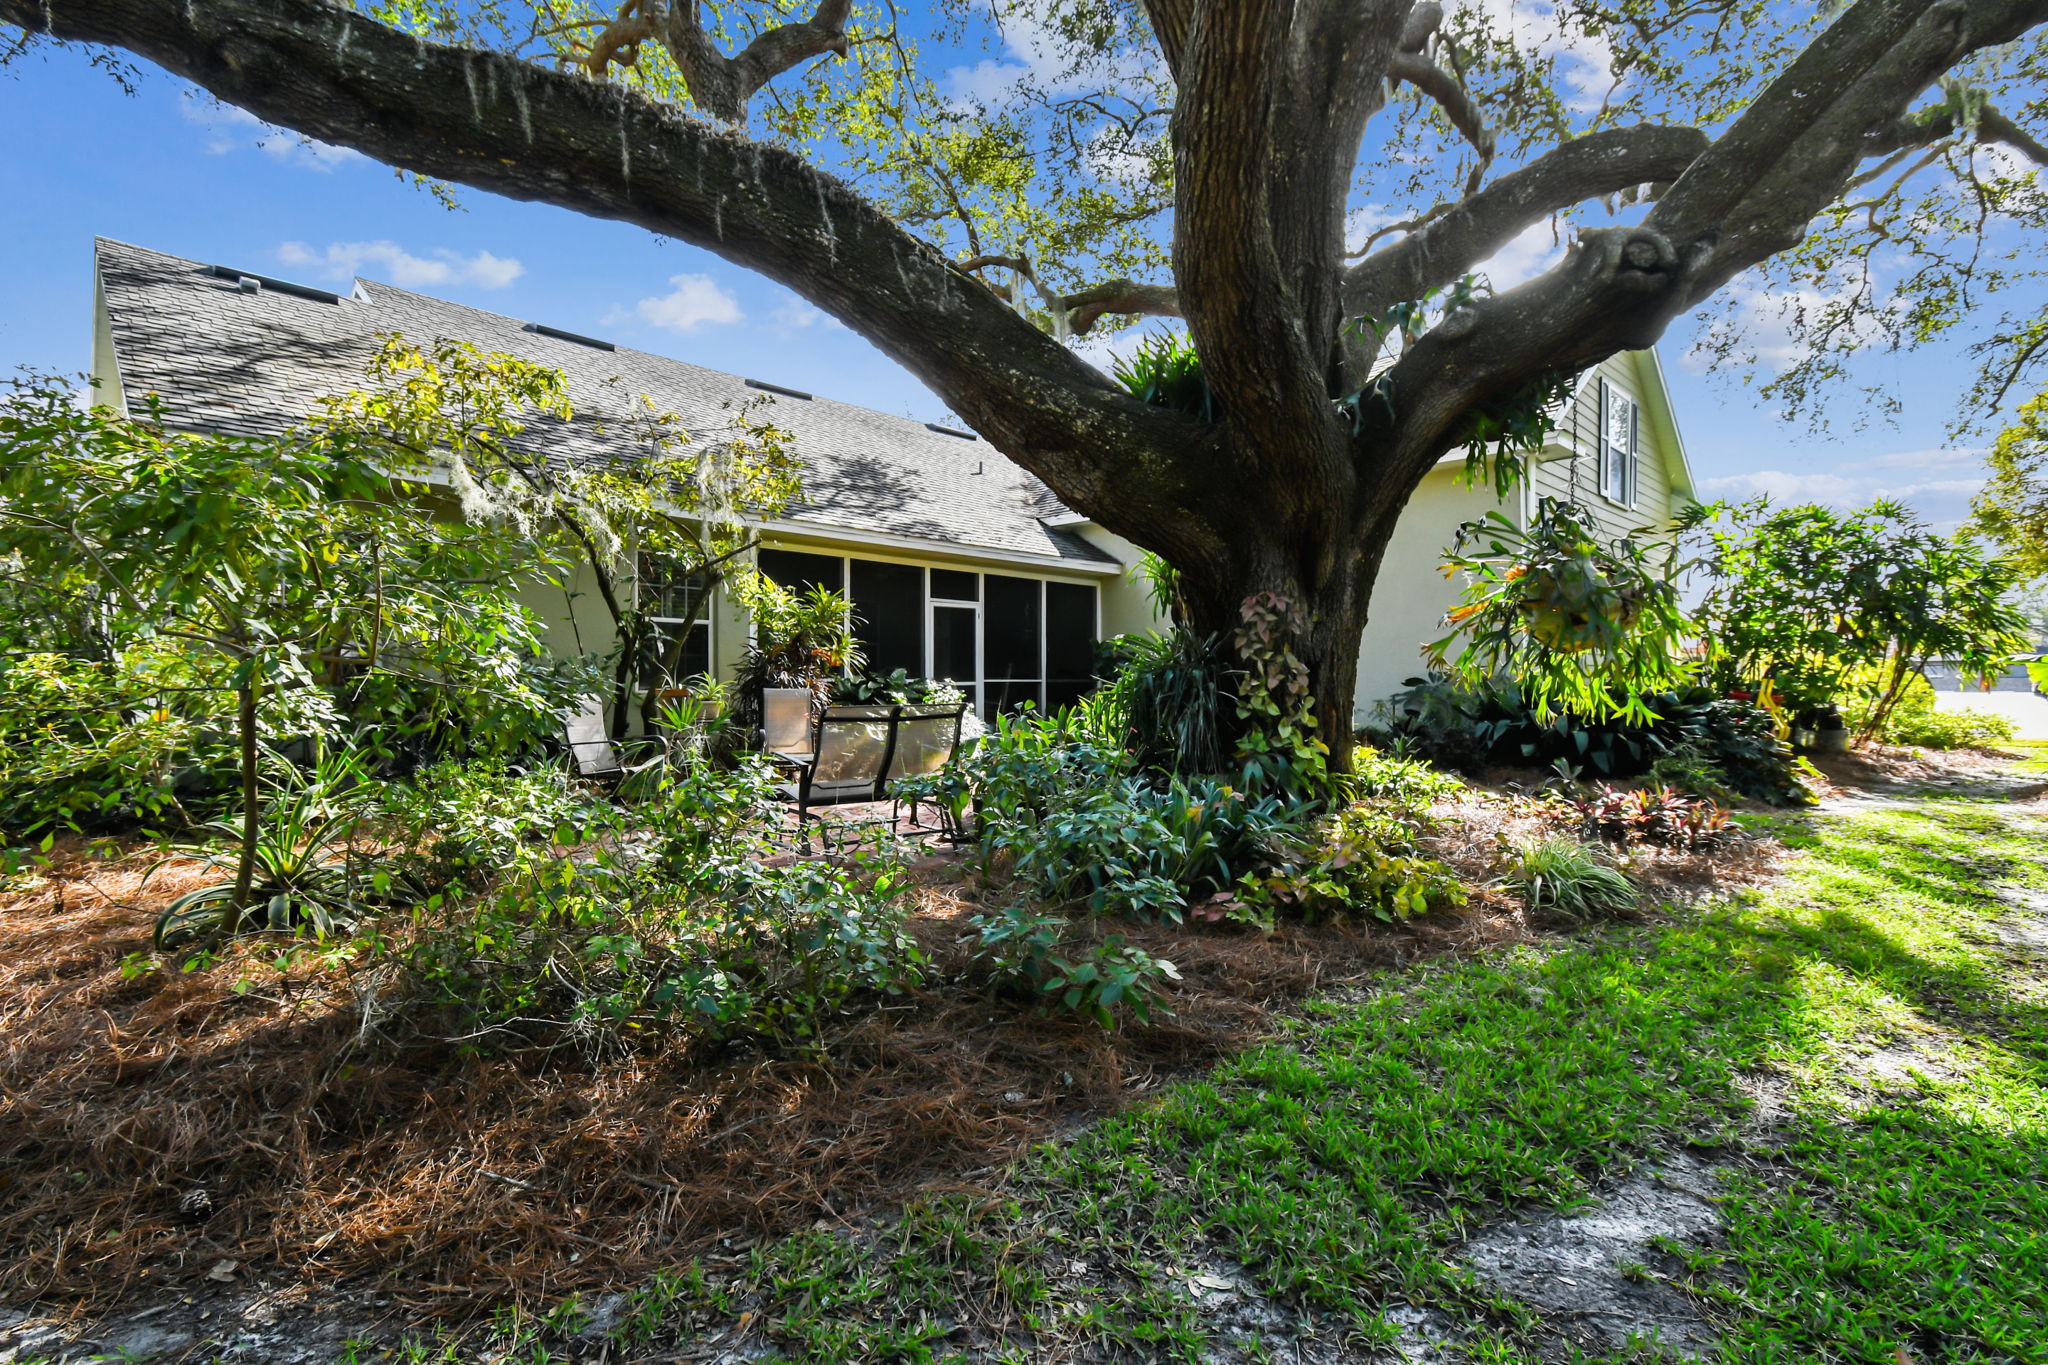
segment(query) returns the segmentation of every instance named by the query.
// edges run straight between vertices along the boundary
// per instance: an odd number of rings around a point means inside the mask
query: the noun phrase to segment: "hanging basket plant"
[[[1472,684],[1510,678],[1539,715],[1564,711],[1590,719],[1618,716],[1652,720],[1645,698],[1687,682],[1692,670],[1689,645],[1696,631],[1678,606],[1670,560],[1658,567],[1645,546],[1632,537],[1603,541],[1589,511],[1546,496],[1525,529],[1497,512],[1462,527],[1444,566],[1447,577],[1463,573],[1467,581],[1458,605],[1445,618],[1452,632],[1424,649],[1434,667]]]

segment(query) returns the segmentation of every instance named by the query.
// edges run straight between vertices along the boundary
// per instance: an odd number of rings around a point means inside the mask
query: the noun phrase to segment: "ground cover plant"
[[[1434,1322],[1458,1359],[1507,1362],[1640,1357],[1646,1343],[1586,1334],[1584,1318],[1543,1314],[1463,1260],[1460,1247],[1499,1218],[1584,1207],[1636,1165],[1687,1150],[1720,1170],[1718,1232],[1646,1250],[1614,1278],[1670,1292],[1719,1336],[1718,1361],[2043,1361],[2040,1230],[2048,1216],[2048,1042],[2038,1014],[2048,961],[2038,948],[2038,904],[2048,885],[2041,815],[2028,808],[1950,797],[1776,825],[1797,846],[1784,885],[1661,919],[1379,977],[1349,997],[1314,1003],[1275,1040],[1068,1142],[1042,1148],[990,1195],[937,1200],[690,1265],[626,1296],[609,1329],[578,1339],[535,1318],[476,1349],[536,1361],[553,1349],[659,1351],[713,1336],[771,1360],[1138,1358],[1271,1360],[1390,1345],[1409,1323]]]

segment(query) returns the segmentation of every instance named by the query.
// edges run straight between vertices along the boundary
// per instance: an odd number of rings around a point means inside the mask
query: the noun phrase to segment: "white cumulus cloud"
[[[349,162],[368,159],[352,149],[319,142],[271,125],[239,107],[218,102],[196,89],[183,90],[179,106],[184,119],[206,131],[206,151],[216,156],[254,147],[276,160],[324,171]]]
[[[1938,531],[1950,532],[1969,516],[1969,500],[1983,486],[1981,476],[1958,477],[1986,455],[1983,447],[1957,447],[1880,453],[1841,462],[1827,470],[1757,470],[1700,480],[1699,491],[1703,497],[1742,501],[1762,494],[1778,504],[1821,503],[1845,508],[1864,506],[1881,497],[1906,503]]]
[[[670,293],[641,299],[630,310],[616,309],[605,319],[610,323],[634,317],[648,325],[679,332],[693,331],[702,326],[736,323],[745,316],[738,299],[706,275],[685,273],[670,277]]]
[[[785,331],[796,331],[814,328],[845,330],[844,325],[820,309],[800,298],[792,298],[777,307],[771,315],[771,321],[777,327]]]
[[[332,243],[319,250],[303,242],[285,241],[274,253],[283,264],[339,279],[369,272],[403,288],[415,289],[467,285],[496,290],[509,286],[526,271],[520,260],[480,250],[468,256],[450,249],[435,249],[425,256],[416,255],[388,240],[368,242]]]

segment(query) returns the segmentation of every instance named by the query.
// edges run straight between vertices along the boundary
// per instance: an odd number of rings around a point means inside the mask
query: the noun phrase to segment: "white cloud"
[[[634,317],[648,325],[680,332],[692,331],[705,324],[730,324],[742,320],[744,313],[736,298],[706,275],[684,273],[670,277],[671,291],[664,295],[642,298],[630,311],[615,309],[605,318],[608,324]]]
[[[1781,289],[1766,288],[1749,277],[1739,277],[1726,289],[1726,311],[1699,329],[1694,344],[1678,361],[1690,373],[1707,373],[1721,364],[1719,352],[1725,348],[1731,364],[1755,365],[1783,372],[1808,358],[1812,348],[1798,335],[1805,327],[1819,322],[1852,299],[1856,284],[1846,281]],[[1883,340],[1883,328],[1867,310],[1837,329],[1835,345],[1865,345]],[[1882,299],[1870,306],[1882,309]]]
[[[1611,45],[1603,36],[1585,34],[1560,21],[1559,6],[1546,0],[1469,0],[1461,7],[1483,13],[1496,31],[1512,36],[1516,48],[1538,57],[1555,60],[1567,106],[1578,112],[1590,112],[1600,106],[1614,80],[1611,72],[1614,56]]]
[[[1484,275],[1497,291],[1505,291],[1528,281],[1545,272],[1562,259],[1570,240],[1569,225],[1554,226],[1548,219],[1531,225],[1520,232],[1491,257],[1475,267],[1475,273]]]
[[[335,166],[368,159],[355,150],[315,141],[269,124],[241,108],[219,102],[192,88],[182,92],[180,106],[184,118],[207,132],[206,150],[215,156],[255,147],[276,160],[330,172]]]
[[[1959,466],[1982,459],[1985,452],[1981,447],[1959,447],[1882,453],[1839,463],[1830,470],[1759,470],[1700,480],[1699,492],[1705,497],[1742,501],[1761,494],[1780,504],[1816,502],[1845,508],[1864,506],[1881,497],[1906,503],[1939,532],[1950,532],[1969,516],[1969,500],[1983,485],[1982,477],[1956,477]]]
[[[1085,58],[1077,64],[1051,27],[1020,7],[1007,7],[1000,16],[1004,56],[950,68],[940,83],[946,97],[964,103],[1000,104],[1026,86],[1051,94],[1076,93],[1107,83],[1113,85],[1132,80],[1168,81],[1163,57],[1149,45],[1125,47],[1108,57]]]
[[[1863,484],[1836,474],[1767,470],[1700,480],[1700,491],[1712,497],[1740,500],[1762,495],[1776,502],[1814,502],[1845,503],[1854,501]]]
[[[777,307],[770,316],[771,323],[786,332],[816,328],[846,330],[843,324],[822,310],[799,298],[792,298]]]
[[[486,289],[506,288],[525,272],[521,261],[480,250],[469,256],[447,249],[435,249],[426,257],[415,255],[388,240],[370,242],[333,243],[319,250],[297,241],[282,243],[274,253],[282,263],[334,278],[348,278],[363,272],[368,265],[400,287],[418,289],[467,284]]]

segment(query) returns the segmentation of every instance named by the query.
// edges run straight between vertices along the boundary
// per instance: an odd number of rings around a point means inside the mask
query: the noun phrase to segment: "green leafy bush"
[[[1575,838],[1559,835],[1510,845],[1499,883],[1518,896],[1531,912],[1548,912],[1579,921],[1623,916],[1636,909],[1636,889],[1628,877],[1603,859],[1597,850]]]
[[[1711,587],[1700,609],[1715,651],[1725,662],[1727,675],[1772,696],[1794,714],[1836,705],[1858,690],[1851,678],[1861,672],[1871,694],[1855,729],[1861,739],[1877,735],[1924,658],[1953,658],[1975,673],[1995,672],[2028,644],[2023,619],[2007,599],[2021,577],[2017,563],[1991,554],[1968,534],[1939,536],[1897,501],[1881,499],[1855,511],[1812,505],[1779,508],[1760,498],[1728,511],[1726,529],[1713,529],[1706,563]]]
[[[2008,717],[1980,711],[1942,711],[1938,709],[1934,691],[1924,676],[1915,676],[1899,690],[1888,713],[1876,729],[1876,737],[1885,743],[1940,749],[1988,747],[2014,740],[2018,727]],[[1860,671],[1850,676],[1851,699],[1841,707],[1845,720],[1857,731],[1866,730],[1881,699],[1872,683],[1879,681]]]
[[[1295,825],[1301,817],[1278,797],[1251,798],[1210,778],[1151,781],[1130,774],[1128,757],[1101,735],[1060,719],[1005,716],[948,778],[975,807],[984,870],[1005,870],[1022,894],[1055,906],[1082,901],[1093,912],[1179,919],[1188,903],[1228,886],[1257,863],[1272,835]]]
[[[193,771],[193,750],[202,733],[189,708],[165,707],[147,658],[153,651],[137,650],[111,662],[75,658],[55,653],[33,653],[0,659],[0,827],[23,836],[58,829],[94,830],[167,818],[183,823],[177,791],[182,773]]]
[[[774,861],[766,836],[777,820],[769,794],[776,777],[765,765],[747,764],[729,773],[703,765],[683,769],[635,810],[643,837],[598,841],[573,860],[528,848],[513,871],[481,898],[432,897],[418,912],[418,930],[400,956],[431,1002],[452,1014],[465,1037],[504,1035],[536,1042],[609,1046],[641,1032],[676,1031],[715,1042],[749,1038],[780,1046],[817,1046],[832,1023],[866,999],[898,993],[921,980],[926,959],[903,929],[902,864],[893,854],[863,850],[846,859]]]
[[[1408,689],[1382,706],[1379,723],[1365,733],[1378,743],[1418,754],[1439,764],[1477,775],[1490,766],[1563,767],[1611,779],[1642,775],[1671,754],[1678,758],[1664,768],[1665,779],[1702,783],[1697,795],[1731,795],[1779,805],[1801,805],[1812,799],[1800,779],[1799,763],[1766,711],[1750,703],[1723,697],[1705,688],[1689,688],[1645,699],[1658,718],[1647,724],[1619,719],[1584,721],[1563,713],[1544,720],[1523,702],[1515,688],[1495,683],[1470,690],[1439,676],[1412,680]]]
[[[572,782],[565,770],[547,764],[523,771],[498,758],[446,761],[418,770],[408,782],[387,784],[382,814],[398,838],[413,851],[408,863],[417,880],[435,890],[453,886],[479,888],[515,865],[527,845],[614,820],[617,814],[609,804],[598,805]]]
[[[1068,944],[1069,920],[1022,902],[1015,902],[993,915],[977,916],[972,922],[977,934],[976,957],[998,988],[1012,990],[1038,1002],[1044,1009],[1080,1014],[1105,1028],[1112,1027],[1119,1009],[1140,1022],[1148,1022],[1161,997],[1161,982],[1180,979],[1174,963],[1151,955],[1113,934],[1093,943]]]
[[[1349,805],[1319,823],[1311,834],[1275,842],[1269,867],[1241,879],[1237,888],[1238,916],[1269,928],[1277,911],[1288,910],[1312,917],[1365,913],[1389,922],[1467,902],[1466,890],[1446,865],[1419,852],[1414,843],[1419,830],[1413,813],[1397,801],[1368,799]]]

